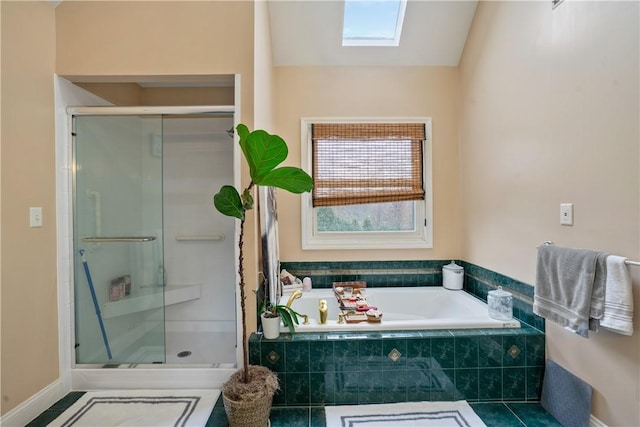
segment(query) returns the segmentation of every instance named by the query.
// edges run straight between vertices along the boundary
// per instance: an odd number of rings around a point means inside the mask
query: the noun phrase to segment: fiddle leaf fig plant
[[[245,212],[254,208],[253,187],[258,185],[276,187],[297,194],[311,191],[313,184],[312,178],[302,169],[295,167],[278,167],[286,158],[288,154],[288,148],[286,143],[280,136],[271,134],[263,130],[250,131],[246,125],[240,123],[236,128],[239,139],[239,144],[249,168],[251,181],[241,194],[234,186],[224,185],[214,197],[214,205],[217,210],[224,215],[240,219],[239,260],[239,280],[242,320],[243,371],[242,382],[248,383],[248,356],[246,338],[246,323],[245,290],[243,244],[244,232]]]

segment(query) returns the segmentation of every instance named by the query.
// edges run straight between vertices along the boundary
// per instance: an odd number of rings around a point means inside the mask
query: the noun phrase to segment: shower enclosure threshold
[[[218,389],[238,368],[192,367],[182,367],[177,368],[160,365],[156,367],[143,367],[139,367],[124,369],[116,368],[112,369],[80,368],[71,369],[71,390],[98,390],[121,389]]]

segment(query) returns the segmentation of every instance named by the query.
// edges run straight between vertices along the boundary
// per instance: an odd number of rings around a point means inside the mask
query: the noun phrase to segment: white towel
[[[632,283],[625,262],[627,258],[610,255],[607,259],[606,291],[605,295],[604,314],[599,326],[604,327],[618,333],[626,335],[632,335],[633,331],[633,306]]]

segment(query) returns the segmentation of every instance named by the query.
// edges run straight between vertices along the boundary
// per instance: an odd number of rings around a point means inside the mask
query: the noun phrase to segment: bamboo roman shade
[[[424,200],[422,143],[425,138],[425,123],[317,123],[312,125],[313,169],[314,188],[313,193],[313,207],[415,200]]]

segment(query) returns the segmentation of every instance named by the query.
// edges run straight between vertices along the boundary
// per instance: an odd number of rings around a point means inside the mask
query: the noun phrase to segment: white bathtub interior
[[[309,325],[300,324],[296,328],[296,332],[320,332],[343,331],[450,329],[475,328],[520,328],[520,322],[516,319],[501,321],[489,317],[487,304],[462,290],[448,290],[439,285],[428,287],[392,288],[366,288],[363,292],[369,305],[377,307],[383,314],[380,323],[338,323],[339,305],[332,289],[314,289],[308,292],[303,292],[303,296],[293,302],[292,307],[295,311],[309,316]],[[321,299],[327,300],[329,310],[327,324],[320,324],[318,307]],[[281,325],[281,332],[288,332],[287,328]],[[285,302],[289,295],[285,294],[282,298]]]

